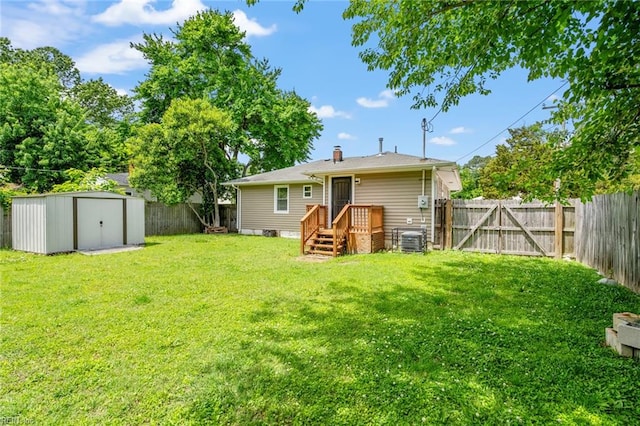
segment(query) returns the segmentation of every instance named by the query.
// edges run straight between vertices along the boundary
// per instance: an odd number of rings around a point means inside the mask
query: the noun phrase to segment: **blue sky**
[[[140,41],[143,33],[156,33],[170,36],[170,29],[198,11],[209,8],[233,11],[237,26],[245,31],[255,57],[269,59],[271,65],[282,69],[279,85],[282,89],[291,90],[308,99],[324,124],[322,136],[314,142],[313,159],[329,158],[334,145],[341,145],[345,156],[375,154],[378,149],[378,137],[384,137],[384,150],[416,155],[422,155],[422,138],[421,119],[435,116],[437,109],[411,110],[411,94],[398,99],[386,88],[387,74],[382,71],[368,71],[358,56],[359,49],[351,46],[351,22],[343,20],[341,14],[348,4],[343,1],[310,1],[299,15],[291,11],[292,1],[263,1],[251,7],[240,1],[175,0],[171,1],[151,0],[3,0],[0,4],[0,35],[10,38],[14,47],[27,49],[52,45],[73,58],[84,79],[101,77],[119,91],[129,93],[143,78],[149,67],[139,53],[129,48],[129,41]],[[554,100],[548,97],[562,85],[562,81],[546,79],[527,82],[527,73],[522,70],[510,70],[490,83],[491,95],[463,97],[459,105],[437,115],[433,121],[433,132],[427,134],[427,157],[466,163],[473,155],[492,155],[495,151],[495,145],[504,141],[507,132],[499,133],[509,126],[516,127],[549,118],[550,111],[535,106],[542,102],[549,104]],[[553,96],[562,96],[561,90]]]

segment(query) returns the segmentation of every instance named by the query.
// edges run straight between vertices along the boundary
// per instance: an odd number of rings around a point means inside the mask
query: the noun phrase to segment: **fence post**
[[[562,204],[557,200],[555,203],[555,245],[554,243],[555,251],[555,258],[558,259],[562,258],[563,252],[563,231],[564,227],[563,218],[563,208]]]
[[[445,202],[445,207],[444,211],[445,219],[445,224],[443,232],[445,241],[444,242],[444,249],[451,249],[453,245],[452,244],[453,239],[452,236],[453,212],[452,204],[453,200],[448,198]]]

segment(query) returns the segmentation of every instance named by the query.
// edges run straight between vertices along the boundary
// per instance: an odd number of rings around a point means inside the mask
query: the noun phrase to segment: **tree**
[[[141,120],[146,123],[159,123],[173,101],[177,99],[205,99],[217,108],[229,114],[234,126],[224,145],[225,162],[233,163],[233,168],[243,174],[260,172],[293,165],[297,162],[307,160],[312,147],[312,141],[319,136],[322,126],[316,115],[308,111],[310,103],[293,92],[283,91],[276,86],[280,70],[271,68],[266,60],[257,61],[252,55],[250,47],[244,42],[244,35],[235,25],[231,14],[211,10],[199,13],[186,21],[173,32],[175,40],[165,40],[161,35],[145,34],[143,43],[133,43],[132,47],[142,52],[152,65],[147,77],[134,91],[141,102]]]
[[[110,171],[124,171],[128,169],[128,160],[126,148],[126,141],[131,134],[134,111],[132,99],[126,95],[121,95],[112,87],[100,79],[83,81],[72,88],[72,98],[85,110],[85,120],[90,126],[85,134],[86,147],[89,157],[93,159],[91,166],[101,168]]]
[[[65,192],[88,191],[106,191],[124,194],[117,182],[106,177],[107,172],[103,169],[93,168],[86,172],[76,169],[70,169],[65,172],[67,179],[64,183],[54,185],[51,192]]]
[[[82,109],[73,102],[60,96],[56,79],[29,67],[0,64],[0,163],[10,169],[11,182],[22,184],[29,189],[42,192],[50,189],[53,184],[62,182],[64,178],[63,170],[73,167],[86,167],[86,159],[83,134],[86,126]]]
[[[462,190],[452,194],[452,198],[465,199],[472,199],[478,197],[483,196],[482,189],[480,186],[479,181],[482,170],[491,159],[491,156],[484,157],[476,155],[467,163],[460,168],[460,176],[462,184]]]
[[[229,114],[212,106],[209,101],[201,99],[178,99],[173,101],[163,116],[160,123],[150,123],[139,128],[129,142],[133,167],[130,177],[132,186],[151,190],[164,203],[187,203],[196,214],[204,226],[220,226],[218,205],[220,183],[235,174],[234,163],[227,161],[225,149],[235,130]],[[201,194],[203,199],[203,210],[199,212],[190,201],[190,197],[196,193]]]
[[[528,69],[530,80],[546,77],[566,80],[569,85],[553,117],[557,123],[575,119],[575,131],[569,147],[557,153],[554,159],[558,175],[581,170],[583,196],[595,190],[595,183],[605,177],[617,179],[629,173],[631,157],[640,147],[640,70],[640,2],[608,0],[592,1],[476,1],[352,0],[342,16],[346,19],[354,19],[352,45],[365,47],[359,55],[369,70],[379,69],[389,71],[388,87],[401,95],[414,94],[414,108],[439,107],[444,111],[456,105],[462,97],[473,93],[490,94],[487,82],[513,66]],[[306,0],[298,0],[293,9],[299,12]]]
[[[0,165],[8,168],[10,181],[32,191],[47,191],[67,178],[64,171],[71,168],[87,170],[93,167],[103,167],[111,171],[125,170],[128,162],[125,156],[125,141],[130,132],[130,116],[133,111],[132,101],[126,96],[118,95],[116,91],[101,80],[82,81],[72,59],[54,48],[44,47],[31,50],[14,49],[8,39],[0,37]]]
[[[569,198],[578,196],[582,191],[583,178],[579,169],[565,174],[561,180],[553,168],[553,157],[564,149],[565,132],[559,131],[550,132],[543,130],[541,122],[533,125],[509,130],[510,136],[504,144],[496,146],[496,155],[489,160],[480,171],[478,182],[484,197],[497,199],[520,196],[526,199],[535,198],[549,200],[556,198]]]

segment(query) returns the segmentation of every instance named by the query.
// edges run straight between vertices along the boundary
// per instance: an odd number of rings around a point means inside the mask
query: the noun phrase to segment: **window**
[[[274,189],[274,213],[288,213],[289,201],[289,186],[276,186]]]
[[[304,185],[303,188],[303,198],[308,199],[312,198],[312,185]]]

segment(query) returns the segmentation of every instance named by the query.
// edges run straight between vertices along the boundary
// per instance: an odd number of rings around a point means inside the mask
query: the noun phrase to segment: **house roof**
[[[287,183],[308,183],[313,176],[320,177],[351,173],[381,173],[397,171],[430,170],[434,167],[443,168],[452,172],[457,178],[457,185],[453,181],[453,186],[459,186],[459,178],[457,174],[457,167],[455,163],[447,161],[429,158],[424,159],[420,157],[392,152],[381,152],[383,153],[368,156],[352,157],[344,157],[342,161],[333,161],[333,159],[319,160],[265,173],[258,174],[237,179],[224,183],[224,185],[253,185]]]
[[[129,186],[128,177],[129,177],[129,173],[107,173],[106,176],[109,179],[113,180],[122,186]]]

